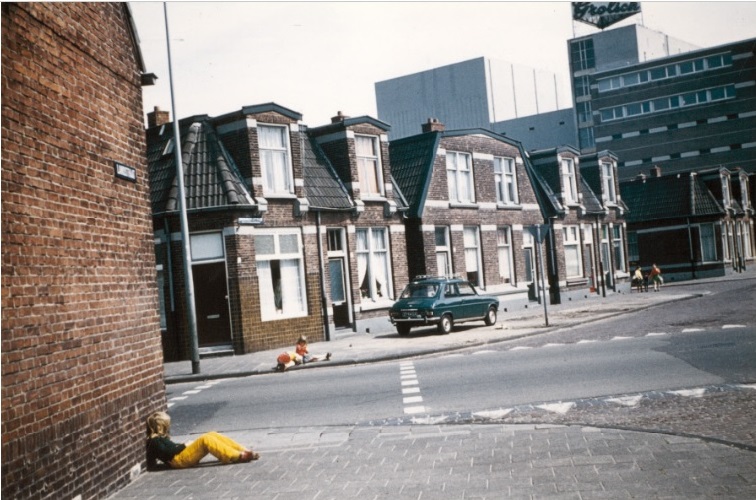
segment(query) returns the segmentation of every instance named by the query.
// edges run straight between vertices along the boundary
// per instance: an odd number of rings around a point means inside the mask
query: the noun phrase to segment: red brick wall
[[[141,99],[140,74],[124,4],[70,3],[3,3],[2,10],[2,496],[6,498],[103,498],[127,483],[130,469],[144,461],[143,420],[149,412],[165,407],[154,254],[149,205]],[[136,168],[136,184],[114,177],[114,160]]]

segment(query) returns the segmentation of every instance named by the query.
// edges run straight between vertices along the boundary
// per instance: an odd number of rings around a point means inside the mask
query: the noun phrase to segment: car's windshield
[[[422,284],[416,283],[412,283],[407,286],[401,295],[401,298],[422,298],[435,297],[439,289],[439,285],[434,283],[426,283]]]

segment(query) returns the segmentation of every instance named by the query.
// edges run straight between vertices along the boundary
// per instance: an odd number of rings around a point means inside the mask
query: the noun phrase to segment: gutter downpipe
[[[163,2],[164,11],[169,73],[170,92],[173,117],[173,123],[175,147],[174,148],[179,195],[179,209],[181,226],[182,252],[185,283],[185,293],[189,334],[192,374],[200,374],[200,365],[194,287],[191,264],[191,251],[188,226],[182,156],[179,121],[176,111],[171,56],[167,3]]]
[[[318,209],[316,213],[316,225],[317,241],[318,255],[320,270],[319,285],[320,283],[322,313],[324,321],[324,333],[326,341],[330,341],[330,330],[327,303],[326,290],[324,278],[325,272],[325,267],[322,244],[321,225],[321,213]]]

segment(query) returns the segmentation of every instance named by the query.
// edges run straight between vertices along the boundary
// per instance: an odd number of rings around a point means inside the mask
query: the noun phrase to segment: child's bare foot
[[[242,463],[251,462],[249,461],[257,460],[260,458],[260,454],[249,450],[244,450],[241,454],[239,458],[239,462]]]

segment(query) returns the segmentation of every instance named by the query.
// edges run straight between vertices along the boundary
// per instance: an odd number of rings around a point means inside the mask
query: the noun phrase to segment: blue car
[[[492,296],[478,293],[470,282],[459,278],[417,276],[405,289],[390,310],[390,320],[401,336],[408,335],[412,327],[435,325],[440,334],[449,334],[456,323],[483,320],[488,327],[496,323],[499,300]]]

